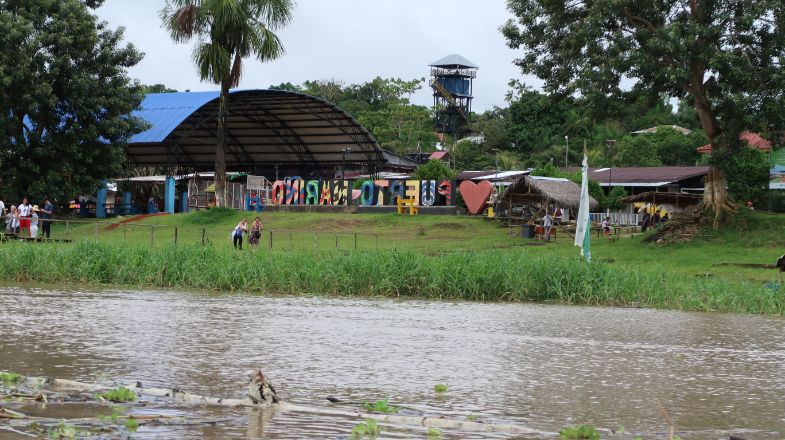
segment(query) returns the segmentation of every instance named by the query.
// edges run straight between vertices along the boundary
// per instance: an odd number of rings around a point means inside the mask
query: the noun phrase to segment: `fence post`
[[[354,249],[357,250],[357,233],[355,233],[354,236]]]
[[[273,248],[273,232],[272,228],[269,232],[269,249],[272,250]]]
[[[99,224],[96,222],[94,226],[94,237],[97,238],[98,232],[98,228]]]
[[[150,238],[151,236],[151,246],[155,245],[154,244],[154,225],[151,225],[150,229],[151,231]]]
[[[174,228],[174,244],[177,245],[178,235],[178,228],[176,225]]]
[[[205,243],[205,239],[206,229],[204,228],[202,228],[201,243],[203,246]]]
[[[65,235],[67,239],[69,235],[69,223],[70,223],[67,219],[66,222],[66,226]]]
[[[336,233],[335,238],[335,243],[336,249],[337,251],[339,247],[339,243],[338,236]]]
[[[379,250],[378,243],[378,234],[375,234],[375,246],[377,251]]]

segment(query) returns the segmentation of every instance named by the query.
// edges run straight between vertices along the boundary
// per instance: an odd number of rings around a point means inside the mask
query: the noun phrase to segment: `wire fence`
[[[50,242],[76,242],[84,240],[109,241],[151,246],[189,244],[215,245],[233,247],[233,228],[212,228],[189,225],[142,224],[131,222],[92,221],[61,219],[39,219],[37,232],[27,228],[14,231],[6,228],[1,235],[2,241],[15,240]],[[284,229],[263,229],[257,243],[250,244],[250,234],[243,233],[242,246],[278,250],[330,250],[378,250],[380,246],[380,238],[378,234],[347,232],[290,230]],[[45,233],[45,222],[51,222],[51,232],[47,238]]]

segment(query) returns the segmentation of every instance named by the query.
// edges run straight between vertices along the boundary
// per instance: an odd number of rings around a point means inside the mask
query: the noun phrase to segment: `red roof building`
[[[448,160],[449,156],[447,151],[435,151],[429,156],[429,160],[440,160],[444,161]]]
[[[751,147],[763,152],[770,152],[772,149],[772,143],[761,136],[758,133],[747,131],[740,133],[739,139]],[[711,153],[712,149],[712,144],[707,144],[697,149],[698,153],[705,154]]]

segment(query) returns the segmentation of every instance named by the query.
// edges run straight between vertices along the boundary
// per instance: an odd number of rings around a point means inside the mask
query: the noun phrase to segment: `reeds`
[[[585,264],[581,259],[546,255],[534,256],[521,249],[458,253],[430,256],[412,251],[330,252],[247,250],[240,252],[209,246],[191,245],[148,247],[85,241],[71,245],[19,243],[7,243],[0,246],[0,278],[11,281],[167,288],[209,289],[273,294],[400,297],[428,299],[519,302],[527,301],[616,306],[629,306],[765,314],[784,314],[785,296],[781,290],[711,278],[687,278],[656,271],[620,269],[600,262]]]

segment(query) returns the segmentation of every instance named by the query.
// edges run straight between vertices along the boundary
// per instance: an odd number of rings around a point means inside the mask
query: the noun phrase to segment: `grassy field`
[[[622,235],[611,241],[593,236],[591,269],[586,269],[569,237],[560,230],[558,240],[544,245],[513,236],[497,223],[483,218],[430,216],[408,217],[385,214],[263,213],[265,233],[260,247],[241,254],[230,248],[229,233],[244,214],[220,209],[180,215],[150,217],[114,228],[106,224],[69,224],[67,235],[64,224],[54,228],[55,237],[69,236],[75,244],[37,245],[13,242],[0,247],[0,257],[5,260],[0,278],[22,281],[52,280],[65,282],[238,290],[267,293],[372,295],[491,300],[551,300],[568,303],[646,306],[683,309],[783,314],[784,291],[776,287],[777,273],[774,269],[742,267],[738,264],[773,264],[785,249],[785,216],[742,211],[733,223],[721,230],[707,230],[690,242],[666,246],[642,243],[643,235]],[[273,250],[268,249],[270,230],[273,235]]]
[[[280,212],[263,214],[264,234],[260,248],[269,248],[269,232],[273,232],[273,250],[336,250],[347,250],[355,250],[355,233],[357,249],[363,251],[394,249],[410,249],[430,255],[457,252],[512,248],[519,248],[532,255],[575,256],[578,251],[572,244],[572,239],[559,230],[557,240],[543,246],[530,246],[531,242],[510,233],[509,229],[500,227],[498,223],[481,218],[449,216],[426,216],[408,217],[391,214],[329,214]],[[762,283],[777,280],[776,270],[740,267],[732,264],[773,264],[785,251],[785,215],[742,211],[734,223],[721,230],[707,230],[691,242],[664,246],[642,243],[642,235],[621,235],[612,242],[593,234],[592,251],[594,258],[615,266],[633,269],[666,271],[677,276],[700,277],[718,277],[732,281]],[[151,217],[111,229],[104,225],[82,224],[70,225],[67,236],[75,240],[96,239],[100,241],[127,243],[131,245],[164,246],[173,243],[176,226],[178,244],[201,244],[203,229],[206,242],[218,247],[230,247],[229,235],[232,228],[246,214],[238,212],[213,210],[194,213]],[[65,236],[64,224],[56,224],[54,236]]]

